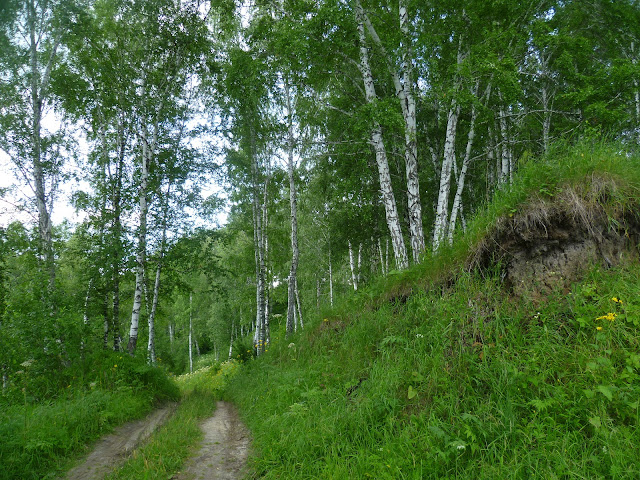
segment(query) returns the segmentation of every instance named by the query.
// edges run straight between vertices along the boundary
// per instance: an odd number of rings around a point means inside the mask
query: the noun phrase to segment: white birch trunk
[[[31,153],[33,168],[33,186],[38,214],[38,229],[44,261],[44,266],[48,276],[48,289],[49,297],[53,294],[55,282],[55,268],[52,238],[52,225],[50,212],[47,205],[47,196],[45,188],[45,173],[42,158],[42,144],[41,127],[42,115],[45,104],[46,93],[49,87],[50,75],[60,42],[60,37],[56,38],[46,66],[44,73],[41,73],[38,58],[38,46],[42,38],[40,32],[36,32],[36,4],[35,0],[28,0],[27,5],[27,21],[29,33],[30,83],[30,90],[32,114],[30,129],[31,139]],[[53,314],[52,298],[48,298],[47,303],[47,308],[51,309],[50,314]]]
[[[353,251],[351,241],[348,241],[348,247],[349,259],[350,269],[351,273],[352,285],[355,291],[359,290],[358,289],[358,284],[355,271],[355,267]]]
[[[457,125],[460,112],[460,106],[454,96],[448,113],[446,133],[444,149],[444,156],[440,175],[439,190],[436,211],[436,217],[434,226],[433,243],[433,252],[437,251],[442,243],[446,238],[449,221],[449,200],[451,184],[452,171],[454,167],[455,157],[455,145],[457,130]],[[458,42],[457,65],[459,69],[464,58],[462,51],[462,36]],[[459,80],[457,77],[455,81],[454,95],[458,94]]]
[[[380,124],[374,119],[371,131],[371,143],[374,149],[378,168],[381,193],[387,223],[392,241],[397,268],[404,269],[408,267],[407,253],[399,220],[395,198],[392,187],[389,167]],[[364,28],[365,16],[361,5],[357,1],[356,8],[360,47],[360,70],[362,75],[367,103],[374,103],[377,99],[373,78],[369,61],[369,57]]]
[[[357,283],[359,284],[361,283],[362,273],[361,264],[362,266],[362,252],[363,246],[361,242],[359,245],[358,253],[358,257],[356,275]]]
[[[138,244],[136,256],[136,268],[134,298],[129,333],[129,339],[127,348],[130,355],[134,355],[137,344],[140,313],[142,302],[144,283],[144,271],[146,256],[147,213],[148,209],[147,201],[148,179],[149,175],[147,162],[148,158],[147,152],[148,148],[146,141],[143,141],[142,157],[141,176],[139,191],[139,221]]]
[[[505,185],[509,183],[511,176],[511,164],[507,122],[506,115],[504,109],[500,106],[499,113],[500,116],[499,123],[502,140],[502,147],[500,151],[500,156],[501,162],[500,164],[499,185]]]
[[[475,104],[473,104],[472,108],[470,124],[466,148],[462,166],[458,178],[458,182],[449,222],[448,233],[448,242],[451,246],[453,243],[453,237],[457,220],[458,214],[462,207],[462,194],[465,184],[466,175],[471,161],[471,152],[475,136],[475,124],[477,116],[477,110]],[[476,83],[474,94],[477,94],[478,83]]]
[[[634,77],[633,81],[634,87],[635,113],[636,121],[637,141],[640,145],[640,85],[637,77]],[[637,65],[637,57],[636,53],[635,42],[632,41],[630,46],[631,54],[631,60],[634,67]]]
[[[230,338],[230,343],[229,347],[228,358],[230,359],[232,358],[233,348],[233,340],[234,340],[233,336],[235,325],[235,319],[233,319],[232,322]]]
[[[268,202],[268,186],[270,178],[270,167],[268,159],[266,177],[264,184],[262,208],[262,215],[263,219],[262,230],[262,250],[261,263],[260,267],[262,272],[263,280],[263,308],[264,316],[262,320],[262,354],[269,345],[270,339],[269,321],[270,315],[269,292],[270,291],[268,279]]]
[[[414,262],[418,262],[425,248],[425,243],[422,222],[418,169],[416,111],[415,100],[413,92],[411,39],[409,33],[409,22],[408,11],[405,0],[399,0],[399,24],[402,37],[401,47],[402,55],[402,81],[396,70],[396,66],[389,56],[374,27],[359,0],[356,0],[356,9],[365,25],[371,37],[383,54],[393,81],[397,97],[400,103],[405,125],[405,165],[407,184],[407,199],[409,222],[410,243],[412,248],[412,255]],[[361,40],[364,44],[364,39],[362,35]]]
[[[294,332],[296,328],[295,308],[297,292],[297,271],[299,260],[298,231],[297,200],[297,195],[295,179],[294,158],[295,138],[294,140],[293,112],[291,98],[290,86],[285,81],[285,93],[287,109],[288,138],[287,142],[288,154],[287,170],[289,182],[290,216],[291,230],[291,239],[292,257],[289,275],[288,286],[288,301],[286,331],[287,335],[290,335],[292,331],[292,322]]]
[[[329,289],[330,301],[330,305],[332,308],[334,303],[333,286],[333,274],[332,267],[331,254],[331,250],[329,250]]]
[[[445,237],[448,223],[448,208],[453,164],[455,160],[455,141],[457,128],[457,124],[460,108],[454,99],[449,110],[447,124],[446,136],[444,150],[444,155],[440,178],[439,191],[436,210],[436,218],[434,227],[433,244],[433,250],[437,251]]]
[[[298,320],[300,324],[300,328],[304,330],[304,325],[302,313],[301,309],[301,305],[299,291],[297,282],[296,278],[295,285],[295,293],[296,303],[298,315]]]
[[[194,295],[190,291],[189,304],[189,326],[188,343],[189,365],[189,369],[190,373],[193,373],[193,359],[192,344],[193,332],[192,309],[192,297]]]
[[[378,251],[381,270],[382,276],[386,275],[386,272],[384,259],[382,247],[381,240],[382,239],[378,238],[377,245]]]
[[[399,0],[399,7],[400,27],[403,39],[402,57],[403,71],[402,89],[405,97],[400,96],[400,100],[403,107],[403,115],[405,122],[405,159],[407,183],[407,194],[411,244],[414,262],[418,263],[425,248],[425,244],[422,220],[418,167],[416,108],[413,91],[411,39],[409,33],[409,21],[406,0]]]

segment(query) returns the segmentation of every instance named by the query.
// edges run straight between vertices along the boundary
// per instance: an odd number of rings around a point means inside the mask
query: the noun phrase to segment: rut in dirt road
[[[177,480],[238,480],[243,478],[250,445],[250,438],[248,430],[240,420],[234,407],[227,402],[219,401],[214,416],[205,421],[201,426],[205,435],[200,449],[197,454],[186,463],[181,473],[173,478]]]
[[[143,419],[127,423],[117,428],[114,432],[99,440],[94,449],[83,462],[75,467],[67,473],[65,480],[94,480],[102,478],[124,462],[129,455],[161,425],[175,412],[176,404],[171,404],[153,412]]]

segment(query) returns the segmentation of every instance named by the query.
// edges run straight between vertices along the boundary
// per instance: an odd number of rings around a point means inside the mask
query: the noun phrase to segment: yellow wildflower
[[[606,315],[602,316],[596,318],[596,320],[609,320],[610,322],[614,321],[617,315],[616,313],[610,312]]]
[[[602,326],[598,326],[597,325],[596,330],[600,331],[604,328]]]

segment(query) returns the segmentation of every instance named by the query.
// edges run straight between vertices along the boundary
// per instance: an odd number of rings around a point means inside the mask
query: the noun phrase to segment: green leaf
[[[589,418],[589,423],[590,423],[597,429],[601,428],[602,424],[601,425],[601,420],[599,416],[596,416]]]
[[[588,389],[583,390],[583,391],[586,397],[589,399],[593,398],[595,395],[595,391]]]
[[[597,386],[597,391],[601,393],[610,401],[612,401],[613,397],[612,391],[611,391],[610,387],[602,385]]]
[[[408,399],[412,399],[416,397],[418,393],[417,392],[411,385],[408,388]]]

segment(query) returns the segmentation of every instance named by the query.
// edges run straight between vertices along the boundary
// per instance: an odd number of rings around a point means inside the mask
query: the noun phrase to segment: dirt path
[[[200,450],[197,454],[188,461],[181,473],[173,478],[177,480],[238,480],[243,478],[245,464],[248,454],[250,441],[249,432],[240,420],[234,407],[230,403],[219,401],[214,416],[204,422],[201,426],[205,434]]]
[[[67,473],[66,480],[95,480],[104,478],[104,476],[124,462],[129,454],[139,445],[150,436],[152,432],[168,419],[176,408],[176,404],[171,404],[163,408],[156,410],[143,419],[127,423],[117,428],[114,432],[99,440],[94,449],[83,462],[75,467]]]

